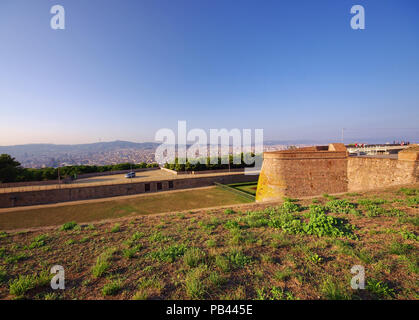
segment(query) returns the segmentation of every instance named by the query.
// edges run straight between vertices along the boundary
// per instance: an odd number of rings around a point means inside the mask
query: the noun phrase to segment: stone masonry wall
[[[133,183],[129,183],[88,187],[68,188],[64,186],[60,189],[7,193],[0,194],[0,208],[56,203],[70,201],[83,200],[136,194],[145,193],[146,185],[148,185],[150,190],[146,192],[166,191],[171,190],[192,188],[210,186],[216,182],[224,184],[257,181],[258,176],[238,174],[224,175],[206,177],[202,177],[179,179],[156,181]],[[169,188],[169,181],[173,182],[173,188]]]
[[[401,160],[393,159],[372,158],[354,157],[349,157],[348,162],[348,192],[374,189],[398,185],[414,183],[419,181],[418,161]]]

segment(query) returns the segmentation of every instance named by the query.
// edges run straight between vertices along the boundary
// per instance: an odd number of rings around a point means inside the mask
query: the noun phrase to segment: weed
[[[372,293],[376,296],[380,298],[386,299],[391,298],[394,296],[394,290],[390,288],[389,288],[388,284],[381,281],[379,281],[375,279],[369,279],[366,286],[367,290]]]
[[[207,248],[208,247],[216,247],[217,245],[217,244],[216,240],[212,239],[210,239],[206,241]]]
[[[230,269],[230,263],[228,258],[222,255],[217,255],[215,261],[215,265],[219,268],[224,272],[228,272]]]
[[[46,270],[38,275],[21,275],[16,279],[11,282],[9,286],[9,293],[21,298],[27,291],[39,286],[44,286],[49,283],[52,277]]]
[[[73,230],[77,225],[77,223],[73,221],[72,222],[68,222],[64,224],[60,227],[60,230],[63,231]]]
[[[343,199],[344,200],[333,200],[326,203],[326,206],[331,212],[348,214],[348,213],[352,212],[355,208],[355,204],[351,203],[347,200]]]
[[[391,243],[389,252],[392,254],[401,255],[407,254],[412,251],[414,247],[411,245],[402,243],[395,241]]]
[[[100,255],[98,257],[95,264],[92,269],[92,273],[95,278],[99,278],[100,277],[109,269],[110,265],[110,261],[112,257],[116,250],[116,248],[111,248],[105,251]]]
[[[228,258],[232,266],[234,266],[236,268],[242,268],[252,262],[252,258],[248,256],[245,255],[240,249],[232,248],[229,253],[228,256]]]
[[[186,293],[187,291],[188,296],[193,299],[202,299],[206,293],[207,291],[207,286],[203,280],[206,276],[207,272],[207,267],[205,266],[201,266],[201,267],[194,269],[193,269],[186,274],[185,283]]]
[[[121,280],[117,279],[119,280],[113,280],[112,282],[105,284],[102,290],[102,294],[105,296],[115,295],[116,294],[121,290],[122,286]]]
[[[291,268],[287,267],[283,270],[279,270],[276,272],[275,273],[274,278],[280,281],[285,281],[289,279],[293,273]]]
[[[4,266],[0,266],[0,283],[1,283],[5,282],[7,277],[7,273],[5,268]]]
[[[130,259],[134,257],[136,253],[142,249],[142,244],[138,244],[133,247],[126,249],[123,250],[122,253],[124,257]]]
[[[183,244],[176,244],[166,248],[160,249],[151,253],[151,257],[157,260],[161,261],[170,262],[174,262],[177,258],[178,257],[183,256],[186,250],[186,246]]]
[[[184,262],[184,263],[190,267],[196,267],[202,262],[203,262],[206,256],[205,252],[198,248],[189,248],[184,254],[184,258],[183,256]]]
[[[40,235],[34,238],[32,242],[29,246],[29,249],[37,248],[41,247],[45,245],[48,238],[48,235],[44,234],[46,235]]]
[[[321,285],[321,291],[323,295],[326,299],[333,300],[344,300],[349,299],[349,298],[346,292],[345,292],[340,284],[332,279],[332,278],[329,277],[324,280],[323,281]]]

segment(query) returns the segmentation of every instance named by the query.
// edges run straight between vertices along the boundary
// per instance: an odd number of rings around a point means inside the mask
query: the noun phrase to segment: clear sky
[[[415,0],[329,0],[288,0],[236,0],[106,0],[0,0],[0,145],[31,143],[79,143],[116,140],[153,141],[155,132],[163,127],[176,128],[178,120],[186,120],[189,128],[263,128],[265,139],[340,139],[341,127],[346,128],[346,137],[378,137],[419,140],[419,1]],[[57,3],[65,7],[66,30],[50,29],[50,8]],[[351,7],[357,3],[365,6],[366,30],[354,30],[350,28]]]

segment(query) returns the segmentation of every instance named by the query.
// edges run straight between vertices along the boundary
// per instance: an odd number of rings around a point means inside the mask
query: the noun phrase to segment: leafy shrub
[[[225,214],[233,214],[236,212],[230,208],[226,209],[224,211]]]
[[[342,237],[355,238],[352,232],[352,226],[345,223],[345,221],[334,217],[328,216],[323,212],[321,212],[311,206],[310,210],[309,221],[303,225],[303,229],[306,234],[321,236]]]

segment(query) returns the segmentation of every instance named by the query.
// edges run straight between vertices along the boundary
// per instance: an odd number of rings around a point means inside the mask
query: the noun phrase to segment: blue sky
[[[173,0],[100,1],[86,0],[27,1],[15,0],[1,0],[0,8],[0,145],[31,143],[79,143],[116,140],[153,141],[155,132],[163,127],[176,128],[178,120],[186,120],[189,128],[263,128],[266,140],[306,139],[339,140],[342,127],[346,128],[346,136],[353,139],[382,137],[386,138],[419,140],[419,2],[415,0],[326,1]],[[66,30],[50,29],[50,7],[55,4],[63,5],[66,11]],[[366,30],[352,30],[350,26],[350,8],[357,3],[365,7]]]

